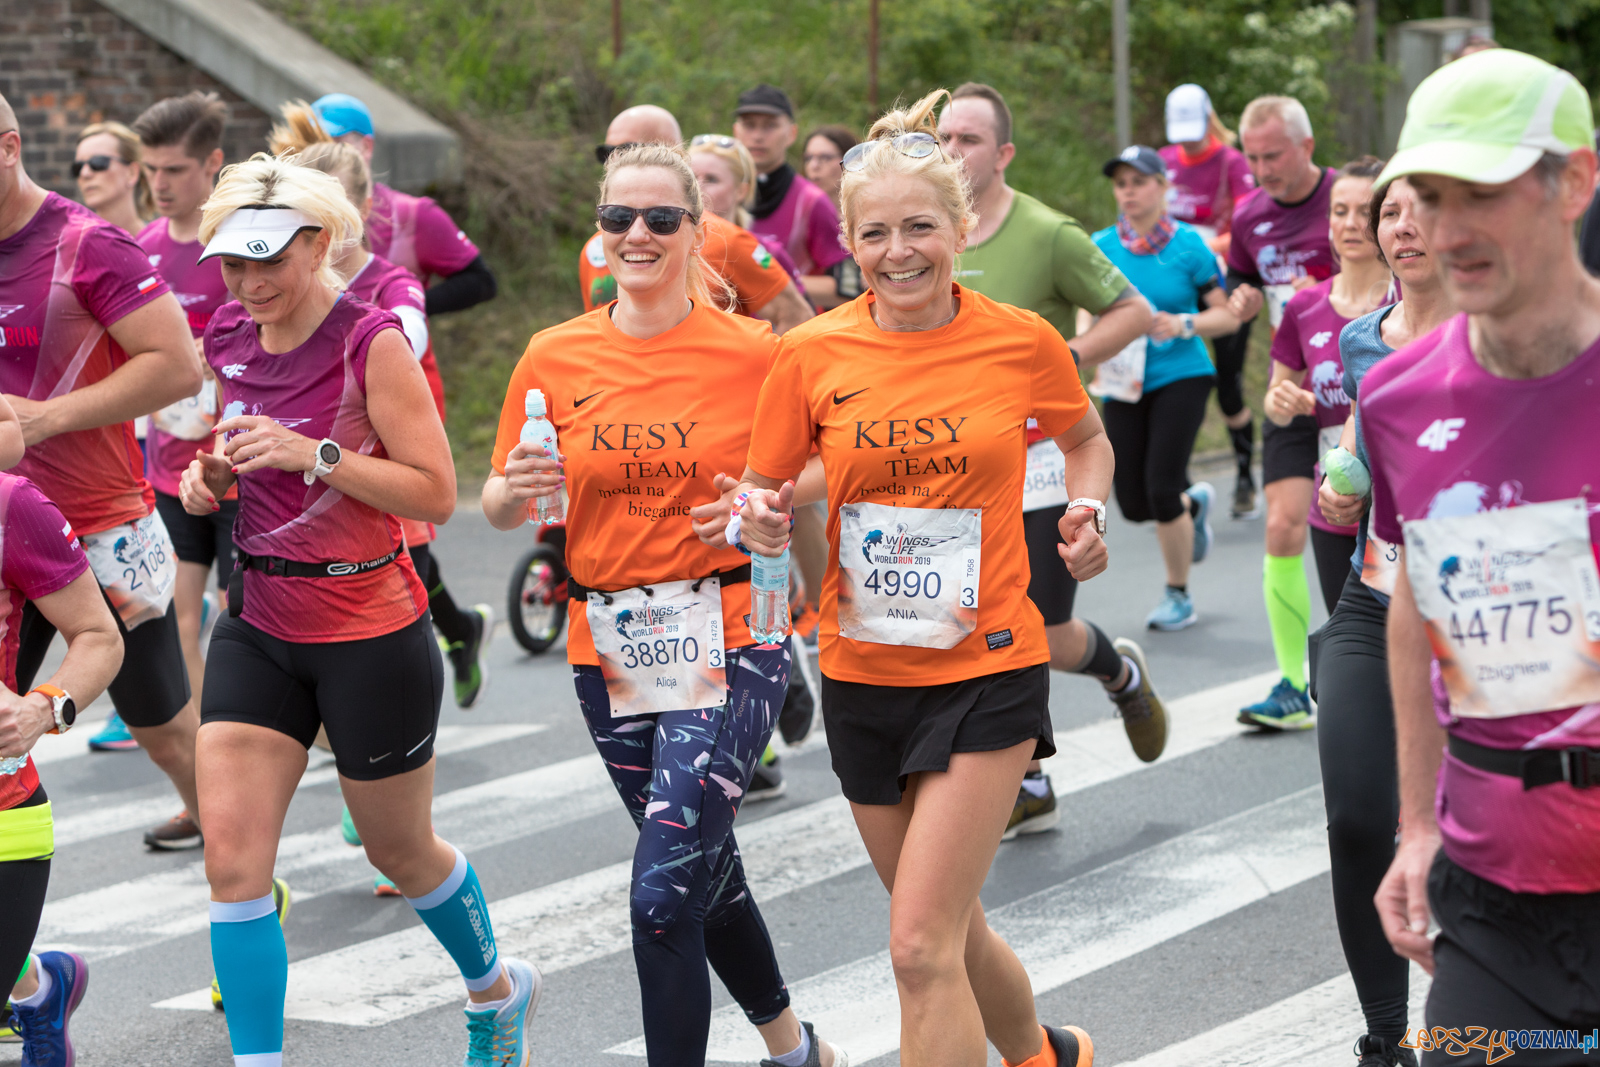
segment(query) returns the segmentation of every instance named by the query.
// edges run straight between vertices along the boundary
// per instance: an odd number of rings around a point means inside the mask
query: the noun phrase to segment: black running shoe
[[[801,668],[797,664],[790,673],[785,701],[778,720],[779,731],[786,744],[793,745],[799,744],[810,734],[815,716],[815,702],[809,687],[800,672]],[[801,655],[807,654],[802,650]]]
[[[1230,511],[1231,518],[1235,520],[1254,519],[1260,517],[1261,512],[1257,497],[1257,491],[1251,479],[1239,478],[1235,485]]]
[[[1094,1045],[1088,1034],[1079,1027],[1073,1026],[1058,1028],[1046,1025],[1044,1028],[1047,1038],[1056,1054],[1058,1067],[1092,1067],[1094,1059]]]
[[[825,1046],[832,1054],[830,1067],[849,1067],[850,1061],[848,1054],[841,1049],[816,1037],[812,1023],[802,1020],[801,1025],[810,1039],[810,1048],[804,1067],[823,1067],[822,1051]],[[765,1057],[761,1062],[761,1067],[779,1067],[777,1061]]]
[[[164,823],[146,832],[143,839],[146,846],[154,850],[185,850],[203,847],[203,837],[199,827],[186,809]]]
[[[1358,1058],[1356,1067],[1417,1067],[1418,1062],[1413,1051],[1388,1040],[1368,1034],[1362,1036],[1355,1044],[1353,1052]]]
[[[1031,834],[1047,831],[1059,825],[1060,815],[1050,778],[1041,772],[1027,772],[1025,779],[1042,779],[1046,787],[1043,797],[1035,795],[1026,788],[1021,788],[1007,827],[1002,836],[1002,841],[1010,841],[1020,834]]]
[[[786,783],[775,752],[769,747],[766,753],[756,767],[750,784],[744,796],[745,802],[758,802],[782,796],[786,790]]]

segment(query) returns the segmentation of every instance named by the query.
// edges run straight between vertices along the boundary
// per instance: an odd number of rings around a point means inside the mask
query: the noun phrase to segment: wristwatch
[[[55,734],[66,734],[75,723],[77,712],[75,701],[68,693],[58,687],[45,683],[41,683],[33,688],[30,693],[37,692],[47,696],[50,700],[56,727],[49,732]]]
[[[1192,339],[1195,335],[1195,315],[1192,313],[1183,313],[1178,316],[1181,324],[1181,331],[1180,336],[1184,339]]]
[[[305,485],[311,485],[316,478],[324,477],[332,473],[342,459],[342,450],[339,444],[331,439],[323,439],[316,447],[315,456],[316,462],[314,467],[304,473]]]
[[[1077,498],[1069,501],[1067,507],[1069,511],[1079,507],[1090,508],[1094,514],[1094,526],[1096,533],[1103,537],[1106,532],[1106,510],[1103,502],[1092,498]]]

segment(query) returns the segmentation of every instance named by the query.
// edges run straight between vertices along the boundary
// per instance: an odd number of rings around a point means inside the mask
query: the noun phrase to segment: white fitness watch
[[[75,723],[77,712],[75,701],[65,690],[46,682],[35,686],[30,692],[38,692],[45,696],[50,702],[55,725],[49,732],[53,734],[66,734]]]
[[[1194,338],[1196,334],[1195,325],[1195,315],[1192,313],[1183,313],[1178,316],[1181,326],[1180,338],[1185,339],[1190,339]]]
[[[331,439],[322,439],[316,447],[315,456],[316,462],[314,467],[304,473],[304,483],[311,486],[316,478],[324,477],[332,473],[342,459],[342,450],[339,444]]]
[[[1083,507],[1091,509],[1094,514],[1094,526],[1096,533],[1103,537],[1106,532],[1106,512],[1104,502],[1090,498],[1077,498],[1069,501],[1067,507],[1069,511],[1076,508]]]

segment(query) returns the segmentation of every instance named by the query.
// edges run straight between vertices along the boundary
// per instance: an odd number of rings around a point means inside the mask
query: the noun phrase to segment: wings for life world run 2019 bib
[[[610,699],[612,718],[722,706],[726,698],[720,578],[675,581],[609,593],[589,592],[585,611]]]
[[[976,629],[981,565],[982,509],[924,509],[865,503],[840,506],[838,609],[840,635],[848,639],[881,644],[938,648],[952,648]]]
[[[1404,522],[1407,572],[1457,717],[1501,718],[1600,702],[1600,583],[1589,532],[1587,504],[1581,497],[1461,516]]]
[[[1069,498],[1065,478],[1065,456],[1055,441],[1046,439],[1028,447],[1022,511],[1026,513],[1048,507],[1067,504]]]

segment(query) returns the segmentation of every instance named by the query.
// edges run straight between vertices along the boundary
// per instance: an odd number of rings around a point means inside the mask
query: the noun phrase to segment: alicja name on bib
[[[1600,581],[1590,537],[1587,502],[1580,497],[1445,518],[1405,521],[1406,571],[1450,696],[1454,716],[1497,719],[1600,702]]]
[[[725,657],[720,579],[714,576],[696,580],[671,581],[609,593],[589,592],[585,611],[610,699],[612,718],[722,706],[726,699]]]
[[[838,612],[840,636],[853,640],[888,645],[952,648],[976,629],[981,565],[982,509],[911,508],[863,502],[840,506]]]

